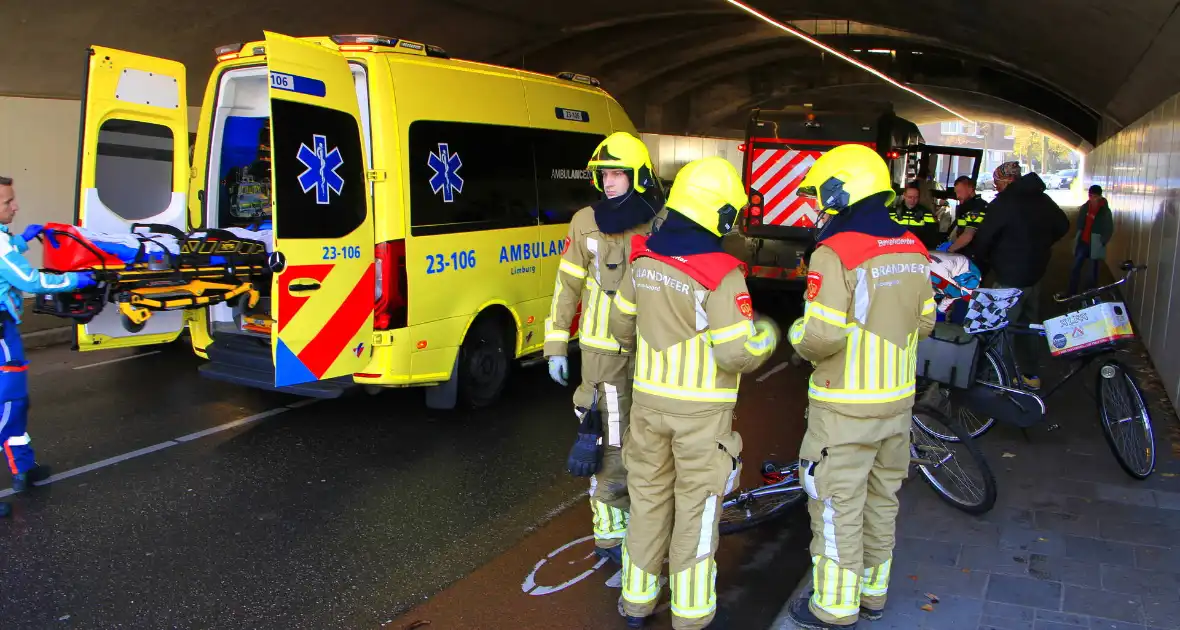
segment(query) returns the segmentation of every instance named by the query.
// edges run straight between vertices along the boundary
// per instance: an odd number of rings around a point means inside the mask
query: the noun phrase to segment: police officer
[[[890,220],[887,205],[894,197],[887,165],[874,151],[859,145],[845,145],[829,151],[813,165],[799,188],[802,194],[815,197],[825,213],[833,215],[819,234],[807,281],[804,313],[789,329],[789,341],[800,356],[815,365],[809,388],[808,426],[800,449],[800,479],[807,493],[813,533],[811,548],[815,589],[812,597],[791,602],[788,614],[800,628],[817,629],[854,626],[860,614],[871,619],[880,618],[888,586],[898,504],[896,494],[908,471],[910,415],[915,393],[915,353],[919,340],[929,335],[936,319],[926,248],[908,229]]]
[[[616,295],[610,330],[625,348],[635,348],[634,397],[630,432],[622,450],[631,501],[631,524],[624,543],[622,612],[630,627],[640,627],[655,608],[663,562],[669,560],[672,624],[677,630],[705,628],[716,613],[716,552],[722,498],[734,488],[740,473],[741,436],[731,428],[740,375],[759,368],[775,350],[778,334],[771,320],[756,319],[738,260],[722,251],[721,237],[730,232],[748,197],[735,167],[719,156],[692,161],[680,170],[669,194],[666,219],[650,238],[636,237],[632,247],[630,272]]]
[[[917,180],[908,184],[905,189],[902,197],[890,213],[895,222],[913,232],[926,247],[930,250],[937,248],[941,239],[938,220],[931,209],[920,203],[921,194],[921,185]]]
[[[20,236],[10,233],[8,228],[19,210],[12,178],[0,177],[0,326],[3,330],[0,339],[0,427],[0,445],[3,449],[3,459],[13,476],[12,487],[15,492],[25,492],[30,482],[30,472],[37,468],[26,427],[29,404],[27,385],[28,366],[18,328],[23,310],[23,291],[35,293],[59,293],[92,286],[96,283],[92,273],[49,274],[41,272],[31,267],[22,254],[28,250],[27,243],[43,231],[41,225],[29,225]]]
[[[976,183],[968,176],[964,175],[959,177],[954,184],[955,195],[958,201],[956,228],[949,238],[951,243],[947,251],[951,253],[960,253],[972,257],[970,244],[986,215],[988,204],[976,191]]]
[[[568,377],[567,349],[571,327],[580,302],[582,308],[578,328],[582,361],[582,382],[573,397],[576,416],[582,421],[593,405],[602,420],[601,467],[591,480],[590,493],[594,534],[599,555],[621,564],[623,558],[619,547],[627,529],[630,505],[621,453],[631,402],[631,357],[607,331],[611,300],[627,271],[631,236],[649,234],[663,201],[646,146],[640,139],[626,132],[616,132],[605,139],[595,150],[588,164],[595,186],[606,198],[577,212],[571,220],[567,245],[559,265],[550,313],[546,320],[544,354],[548,360],[550,378],[564,386]],[[581,457],[597,465],[599,435],[580,435],[571,458]]]

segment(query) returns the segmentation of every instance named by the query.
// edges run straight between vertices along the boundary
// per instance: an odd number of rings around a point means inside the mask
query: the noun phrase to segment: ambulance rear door
[[[272,142],[274,245],[269,261],[272,272],[272,350],[275,369],[275,385],[279,387],[351,375],[362,370],[370,362],[375,294],[374,240],[371,198],[368,194],[361,119],[354,78],[345,57],[325,47],[266,31]]]
[[[190,176],[185,66],[179,62],[93,45],[88,51],[85,86],[82,102],[75,224],[93,232],[130,237],[132,223],[158,223],[182,230],[186,228],[186,199]],[[124,321],[116,305],[108,303],[100,314],[86,324],[77,326],[77,345],[81,351],[161,344],[176,340],[186,324],[183,311],[157,312],[139,327]]]

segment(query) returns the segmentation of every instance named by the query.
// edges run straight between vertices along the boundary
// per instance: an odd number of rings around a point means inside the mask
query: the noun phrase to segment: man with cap
[[[1019,288],[1022,292],[1020,300],[1009,312],[1010,321],[1023,324],[1042,323],[1039,315],[1040,283],[1047,269],[1053,245],[1069,232],[1069,220],[1060,208],[1045,192],[1046,186],[1036,173],[1021,174],[1019,162],[1005,162],[995,169],[993,176],[997,192],[972,240],[974,252],[992,268],[995,288]],[[1038,353],[1043,342],[1034,335],[1018,335],[1015,344],[1021,377],[1025,385],[1032,389],[1039,389]]]

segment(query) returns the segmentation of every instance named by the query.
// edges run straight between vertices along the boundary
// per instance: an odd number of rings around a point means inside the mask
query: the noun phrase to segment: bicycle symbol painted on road
[[[554,550],[538,562],[522,583],[522,591],[533,596],[541,596],[559,592],[584,580],[608,563],[607,559],[595,557],[593,550],[594,535],[589,535],[574,540]],[[553,567],[559,573],[560,567],[581,564],[592,558],[598,559],[594,564],[577,575],[559,584],[551,586],[538,584],[538,573],[547,565]],[[606,586],[614,588],[621,588],[621,570],[619,570],[607,580]],[[591,550],[583,556],[580,551],[569,552],[570,550],[586,542],[591,542]],[[556,557],[564,555],[564,564]]]

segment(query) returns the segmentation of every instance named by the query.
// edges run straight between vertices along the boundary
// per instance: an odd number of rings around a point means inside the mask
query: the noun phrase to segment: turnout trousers
[[[632,520],[623,549],[622,604],[627,616],[646,617],[654,612],[660,592],[660,577],[665,557],[669,565],[672,623],[676,630],[693,630],[707,627],[715,615],[717,603],[716,588],[718,533],[722,499],[736,485],[741,469],[741,436],[732,430],[732,408],[698,415],[677,415],[659,412],[637,404],[632,409],[630,437],[623,451],[631,500]]]
[[[622,458],[623,441],[628,431],[631,402],[631,390],[633,363],[630,355],[600,353],[583,347],[581,354],[582,382],[575,392],[573,400],[576,415],[580,423],[582,415],[592,406],[596,396],[602,424],[603,453],[601,466],[597,474],[591,477],[589,499],[592,510],[593,529],[597,548],[611,548],[621,544],[626,534],[629,521],[630,505],[627,483],[627,475]]]
[[[0,313],[0,326],[3,330],[0,336],[0,446],[3,450],[3,458],[6,466],[13,475],[24,473],[35,467],[34,453],[30,445],[30,439],[26,430],[29,405],[28,386],[28,367],[18,327],[12,317],[6,313]]]
[[[887,418],[852,418],[812,404],[808,411],[808,425],[800,452],[800,479],[809,498],[808,506],[813,536],[810,548],[813,561],[814,593],[809,602],[810,611],[828,624],[849,625],[856,622],[861,605],[878,611],[885,606],[891,568],[899,503],[897,493],[909,472],[910,413]]]

